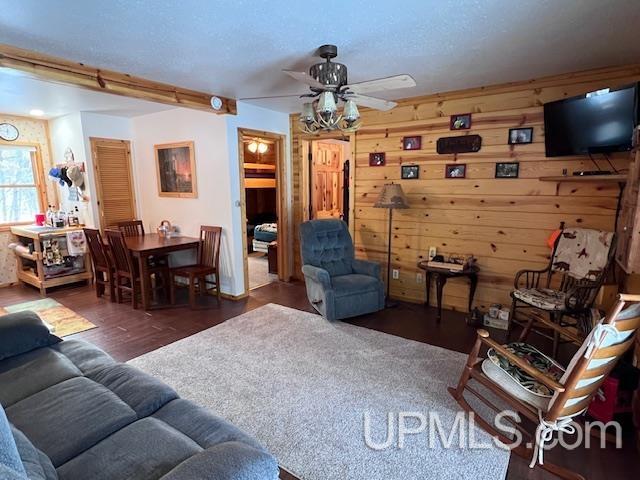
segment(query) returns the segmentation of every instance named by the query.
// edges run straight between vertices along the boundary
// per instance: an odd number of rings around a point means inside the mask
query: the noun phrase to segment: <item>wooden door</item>
[[[92,154],[95,173],[97,205],[99,209],[101,229],[116,225],[118,222],[131,220],[137,218],[132,172],[131,167],[130,142],[121,140],[91,138]]]
[[[311,201],[311,218],[315,219],[330,218],[341,218],[342,214],[343,192],[342,170],[343,160],[343,145],[336,143],[321,141],[315,141],[312,145],[311,184],[312,188]]]

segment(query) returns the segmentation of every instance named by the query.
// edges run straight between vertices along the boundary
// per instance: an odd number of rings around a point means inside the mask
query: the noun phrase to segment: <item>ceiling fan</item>
[[[309,73],[287,70],[283,70],[284,73],[305,84],[310,88],[311,92],[303,95],[285,95],[273,97],[260,97],[246,98],[241,100],[250,100],[268,98],[278,98],[298,96],[302,98],[315,98],[315,100],[304,103],[299,121],[301,129],[306,133],[315,133],[319,130],[340,130],[344,132],[355,132],[360,126],[360,116],[357,105],[363,106],[383,111],[389,110],[397,106],[395,102],[366,95],[368,93],[412,87],[416,85],[415,81],[410,75],[404,74],[349,84],[346,65],[330,61],[337,56],[337,47],[333,45],[323,45],[317,49],[317,55],[327,61],[311,65]],[[338,113],[337,102],[344,102],[343,113]]]

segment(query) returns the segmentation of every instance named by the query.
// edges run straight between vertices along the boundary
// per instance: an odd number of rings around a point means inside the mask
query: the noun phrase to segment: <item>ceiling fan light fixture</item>
[[[334,114],[337,110],[337,106],[332,92],[323,92],[319,98],[318,104],[316,108],[317,113],[324,116],[325,115],[330,116]]]
[[[350,122],[354,122],[358,120],[360,116],[357,106],[354,100],[348,99],[345,104],[343,110],[343,117],[345,121]]]

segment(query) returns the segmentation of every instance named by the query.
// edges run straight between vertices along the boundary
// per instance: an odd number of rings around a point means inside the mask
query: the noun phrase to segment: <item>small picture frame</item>
[[[466,164],[459,164],[447,164],[445,167],[445,178],[456,179],[462,179],[466,178]]]
[[[471,123],[472,113],[466,113],[464,114],[455,114],[450,116],[450,130],[466,130],[471,128]]]
[[[495,178],[519,178],[519,162],[500,162],[496,163],[495,174]]]
[[[512,145],[519,144],[528,144],[532,143],[533,139],[533,127],[526,127],[524,128],[513,128],[509,129],[508,144]]]
[[[386,164],[385,153],[383,152],[374,152],[369,154],[369,166],[383,166]]]
[[[418,179],[419,177],[419,166],[417,165],[402,165],[401,168],[401,178],[404,179]]]
[[[407,137],[403,137],[402,143],[403,147],[403,150],[420,150],[421,148],[421,141],[422,137],[420,136],[411,136]]]
[[[194,141],[186,141],[175,143],[154,145],[155,154],[158,192],[160,197],[186,198],[197,198],[197,189],[196,170],[194,154]]]

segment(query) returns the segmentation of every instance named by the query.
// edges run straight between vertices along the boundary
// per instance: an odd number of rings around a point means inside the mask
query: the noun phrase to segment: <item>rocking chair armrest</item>
[[[520,279],[523,275],[532,274],[532,278],[537,274],[538,276],[542,274],[550,272],[550,267],[548,266],[545,268],[540,270],[524,269],[517,272],[515,276],[514,283],[514,289],[520,289],[519,282],[520,284]],[[527,282],[524,288],[531,288],[535,285],[529,283],[527,277]]]
[[[512,363],[519,367],[538,381],[548,387],[558,392],[562,392],[565,391],[565,387],[532,366],[521,358],[511,352],[504,347],[493,340],[489,337],[489,333],[485,330],[478,330],[478,336],[481,342],[492,348],[505,357]]]
[[[565,299],[565,306],[568,311],[575,310],[584,310],[590,307],[593,302],[598,291],[601,286],[601,282],[588,282],[584,281],[579,284],[571,288],[566,292]]]

